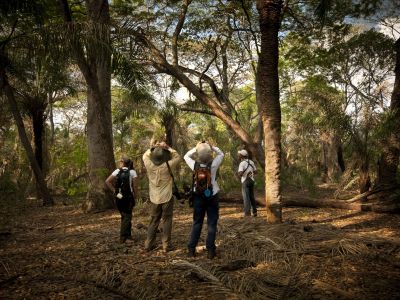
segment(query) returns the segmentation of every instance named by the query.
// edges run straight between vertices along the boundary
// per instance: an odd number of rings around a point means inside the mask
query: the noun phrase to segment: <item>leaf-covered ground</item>
[[[133,240],[123,244],[118,243],[120,218],[117,211],[107,211],[94,214],[83,214],[77,204],[68,204],[65,199],[52,208],[39,207],[36,203],[23,203],[4,208],[0,219],[0,299],[400,299],[400,216],[330,209],[284,208],[284,224],[268,225],[265,220],[265,208],[260,208],[258,218],[242,218],[240,202],[221,204],[217,241],[219,257],[209,261],[203,248],[205,228],[198,249],[199,255],[195,258],[186,258],[186,247],[191,226],[191,208],[176,203],[174,214],[173,242],[176,250],[163,254],[161,247],[149,253],[143,252],[143,247],[148,220],[146,205],[135,208],[133,222]]]

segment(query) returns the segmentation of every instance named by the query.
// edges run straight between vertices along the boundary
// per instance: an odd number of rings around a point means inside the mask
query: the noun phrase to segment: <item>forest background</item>
[[[281,189],[288,186],[310,191],[320,182],[337,183],[337,193],[348,190],[357,190],[362,194],[377,186],[392,186],[398,183],[399,124],[398,111],[398,77],[395,83],[395,66],[398,53],[399,23],[396,1],[284,1],[260,1],[257,8],[254,2],[238,1],[110,1],[1,1],[2,29],[1,56],[2,60],[1,165],[0,185],[4,199],[17,201],[33,194],[36,189],[44,204],[52,204],[51,195],[86,196],[85,211],[103,209],[111,206],[112,201],[104,190],[104,178],[115,166],[115,159],[125,154],[133,158],[139,176],[143,198],[147,185],[141,155],[149,147],[151,140],[164,136],[169,144],[183,154],[198,141],[206,139],[220,146],[227,155],[219,173],[223,191],[237,189],[239,185],[235,173],[238,165],[237,150],[247,148],[263,170],[257,177],[257,189],[266,191],[267,206],[281,205]],[[177,177],[180,184],[188,184],[188,170],[182,165]],[[279,211],[270,213],[270,222],[282,219]],[[278,18],[273,19],[274,4],[280,8]],[[267,27],[263,27],[263,8],[266,13]],[[26,143],[20,143],[21,135],[26,135]]]
[[[167,1],[137,0],[0,0],[0,298],[23,299],[55,298],[110,299],[374,299],[399,299],[400,235],[398,213],[400,209],[399,172],[400,136],[400,2],[384,0],[284,0],[171,0]],[[197,258],[186,258],[186,245],[192,219],[192,209],[177,202],[174,210],[173,251],[165,253],[158,248],[149,253],[143,251],[148,215],[148,183],[141,157],[154,140],[163,139],[182,155],[199,141],[206,140],[218,146],[226,155],[217,175],[221,190],[216,259],[206,260],[201,238]],[[113,193],[105,189],[104,182],[123,154],[131,157],[139,177],[140,196],[133,212],[133,241],[117,244],[120,218],[114,206]],[[257,218],[244,218],[237,168],[239,163],[237,151],[246,148],[258,167],[255,186],[259,209]],[[175,175],[180,187],[191,184],[191,172],[183,161]]]

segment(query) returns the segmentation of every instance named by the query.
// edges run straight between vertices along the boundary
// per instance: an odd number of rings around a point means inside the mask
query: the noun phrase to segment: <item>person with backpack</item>
[[[137,181],[136,182],[137,174],[133,167],[132,161],[129,158],[124,156],[120,161],[121,167],[112,172],[112,173],[106,180],[106,184],[109,189],[114,192],[115,196],[115,202],[118,209],[121,215],[120,240],[121,243],[125,243],[126,239],[132,239],[131,233],[132,221],[132,211],[135,204],[135,200],[138,196]]]
[[[216,255],[216,247],[215,243],[218,219],[219,217],[219,200],[218,193],[220,189],[216,180],[216,173],[223,160],[224,154],[219,148],[203,141],[198,143],[196,147],[190,150],[185,154],[184,159],[193,172],[192,192],[193,210],[193,222],[190,239],[188,245],[188,256],[193,258],[196,254],[196,249],[200,236],[205,215],[207,213],[207,224],[208,230],[206,242],[207,257],[212,260]],[[216,155],[213,159],[213,151]]]
[[[248,152],[245,149],[238,151],[239,157],[241,161],[238,168],[238,175],[240,176],[242,185],[242,192],[244,207],[244,216],[251,216],[250,210],[252,210],[253,217],[257,217],[257,212],[256,203],[254,195],[254,175],[256,171],[256,167],[254,163],[248,156]]]
[[[161,219],[162,221],[162,235],[161,239],[164,253],[173,250],[171,239],[173,214],[173,185],[174,187],[172,171],[176,169],[180,161],[180,157],[178,153],[164,142],[157,142],[153,147],[145,152],[143,156],[143,161],[146,168],[149,181],[150,213],[151,218],[147,233],[147,237],[145,243],[145,250],[150,251],[156,248],[156,235]]]

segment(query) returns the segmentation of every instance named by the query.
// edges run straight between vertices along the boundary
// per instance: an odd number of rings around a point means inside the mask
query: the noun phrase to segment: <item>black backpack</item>
[[[117,192],[120,192],[123,196],[124,197],[132,197],[132,193],[130,185],[130,170],[128,169],[123,169],[121,168],[117,176],[115,177],[117,178],[116,185]]]
[[[213,194],[211,175],[211,166],[212,162],[208,163],[205,167],[201,167],[199,162],[195,162],[195,164],[193,174],[193,184],[195,188],[195,193],[199,195],[207,197],[207,198],[212,196]]]

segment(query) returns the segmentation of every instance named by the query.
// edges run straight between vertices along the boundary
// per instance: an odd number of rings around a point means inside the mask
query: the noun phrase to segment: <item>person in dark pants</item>
[[[245,149],[238,151],[239,157],[241,161],[238,170],[238,174],[241,178],[242,188],[242,192],[244,207],[244,216],[250,216],[252,211],[253,216],[256,217],[257,213],[256,203],[254,195],[254,176],[256,169],[254,162],[248,157],[248,153]]]
[[[193,172],[193,223],[190,238],[188,245],[188,256],[193,258],[196,254],[196,249],[200,236],[205,215],[207,213],[207,226],[208,230],[206,242],[207,256],[210,260],[216,256],[216,247],[215,242],[217,230],[217,224],[219,217],[219,204],[218,193],[220,189],[216,180],[216,174],[219,167],[223,160],[224,154],[218,147],[212,146],[206,142],[201,142],[194,148],[188,151],[184,157],[184,159]],[[212,157],[215,152],[215,158]]]
[[[109,189],[115,193],[115,199],[116,205],[121,215],[120,238],[120,242],[124,244],[127,239],[132,239],[131,229],[132,225],[132,211],[135,204],[135,200],[138,196],[137,187],[137,181],[136,183],[137,174],[133,167],[131,160],[127,157],[123,157],[120,161],[121,167],[112,172],[112,173],[106,180],[106,184]],[[125,181],[128,186],[124,188]]]

